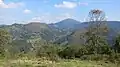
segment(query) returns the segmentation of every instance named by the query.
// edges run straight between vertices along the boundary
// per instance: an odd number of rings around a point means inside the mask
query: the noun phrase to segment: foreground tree
[[[87,20],[89,23],[89,25],[86,32],[85,33],[86,40],[86,44],[88,44],[90,53],[99,54],[97,53],[102,53],[103,51],[102,52],[102,47],[107,44],[105,34],[106,36],[106,34],[108,30],[106,23],[106,18],[105,14],[102,10],[94,9],[95,10],[91,10],[89,13]]]
[[[8,43],[9,43],[10,39],[10,36],[8,32],[3,29],[0,29],[0,55],[4,55],[4,53],[6,49],[4,48],[6,48]]]
[[[119,34],[116,38],[114,47],[115,51],[116,52],[120,53],[120,36]]]

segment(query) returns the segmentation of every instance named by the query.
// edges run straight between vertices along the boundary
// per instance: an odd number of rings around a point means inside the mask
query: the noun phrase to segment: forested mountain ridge
[[[59,36],[64,34],[65,32],[61,30],[56,29],[54,28],[55,29],[52,28],[48,25],[44,23],[40,23],[32,22],[33,23],[25,24],[19,24],[5,25],[1,26],[1,28],[6,29],[10,32],[13,37],[13,40],[24,40],[29,39],[35,37],[44,39],[48,41],[53,40],[55,38],[59,37]]]
[[[48,24],[36,22],[31,22],[27,24],[15,24],[17,23],[10,25],[1,25],[0,28],[3,28],[8,30],[11,34],[13,38],[13,40],[23,40],[34,39],[39,38],[45,40],[49,42],[53,42],[58,43],[60,44],[65,43],[65,44],[69,42],[72,44],[71,42],[74,41],[77,43],[80,42],[79,40],[79,36],[78,32],[80,33],[84,31],[84,29],[88,26],[88,22],[80,22],[73,19],[68,18],[68,19],[63,20],[57,23],[52,24]],[[116,35],[116,31],[117,32],[120,30],[119,25],[120,27],[120,22],[118,21],[106,21],[107,23],[107,27],[108,25],[109,29],[112,29],[108,32],[111,33],[109,36],[109,38],[111,38],[110,36],[114,36]],[[78,42],[76,42],[77,40]]]
[[[67,36],[62,37],[55,41],[57,42],[54,43],[60,43],[62,41],[63,44],[64,42],[70,44],[81,44],[83,42],[80,38],[80,34],[83,34],[84,33],[86,28],[88,27],[89,23],[87,22],[83,22],[81,23],[80,23],[74,26],[75,27],[71,34],[65,35]],[[113,45],[113,42],[114,38],[118,35],[120,30],[119,25],[120,27],[120,22],[118,21],[105,21],[107,25],[108,29],[108,32],[107,39],[111,45],[112,43]],[[68,23],[68,25],[69,25],[69,24]],[[66,25],[66,27],[67,27],[67,26]]]

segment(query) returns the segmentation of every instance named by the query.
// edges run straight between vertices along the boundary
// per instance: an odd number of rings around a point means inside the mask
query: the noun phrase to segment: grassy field
[[[110,63],[111,62],[97,61],[88,61],[74,60],[61,60],[57,62],[54,62],[43,59],[29,59],[23,58],[21,59],[16,59],[12,60],[14,59],[10,60],[11,59],[7,60],[0,60],[0,67],[120,67],[118,64]]]

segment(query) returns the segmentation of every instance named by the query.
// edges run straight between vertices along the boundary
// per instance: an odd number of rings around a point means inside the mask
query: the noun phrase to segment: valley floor
[[[24,59],[19,59],[15,60],[11,59],[13,60],[0,60],[0,67],[120,67],[120,65],[119,64],[115,64],[110,62],[100,61],[88,61],[74,60],[61,60],[58,62],[54,62],[42,59],[30,59],[22,58]]]

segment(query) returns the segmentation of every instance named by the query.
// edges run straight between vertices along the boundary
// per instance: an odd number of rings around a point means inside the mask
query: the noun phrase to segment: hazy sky
[[[120,0],[0,0],[0,24],[4,24],[21,23],[27,23],[33,21],[39,21],[43,23],[43,22],[46,23],[54,23],[61,20],[68,18],[72,18],[80,21],[84,21],[84,20],[87,16],[89,11],[92,9],[99,9],[103,10],[106,14],[107,18],[108,16],[108,20],[110,20],[119,21],[120,19]]]

